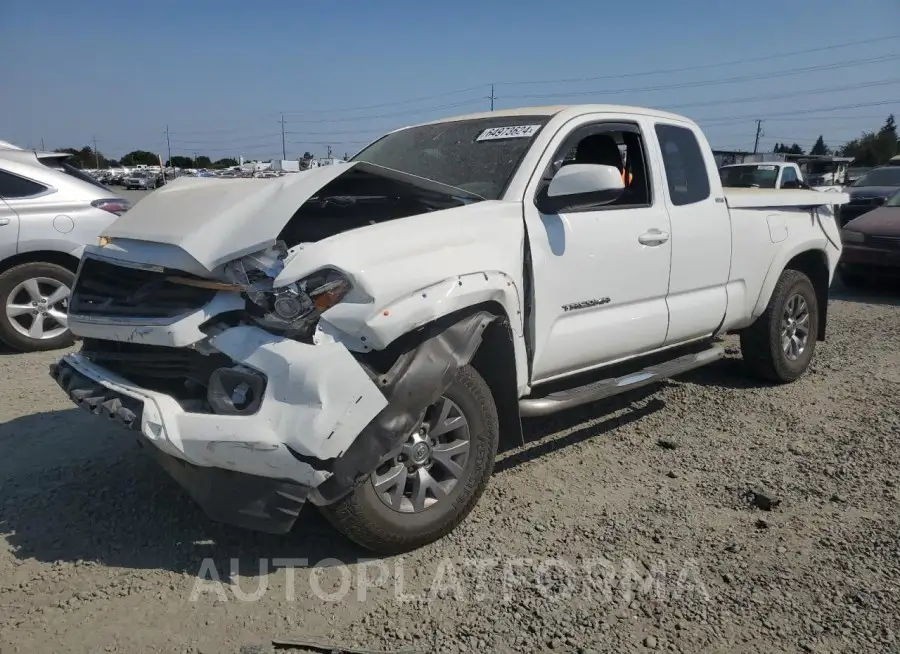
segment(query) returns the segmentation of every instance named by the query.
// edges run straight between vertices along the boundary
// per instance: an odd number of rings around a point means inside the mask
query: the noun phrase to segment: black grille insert
[[[103,367],[135,383],[156,391],[170,393],[179,398],[193,396],[204,397],[212,372],[218,368],[234,366],[233,361],[223,353],[206,355],[190,348],[178,348],[92,339],[84,339],[82,349],[83,356]]]
[[[867,240],[867,244],[877,248],[896,249],[900,249],[900,236],[870,236]]]
[[[184,278],[201,280],[201,278],[177,271],[165,272],[128,267],[93,258],[85,258],[69,302],[69,312],[74,315],[113,317],[171,318],[200,309],[212,299],[216,291],[168,281],[167,277],[174,275]]]

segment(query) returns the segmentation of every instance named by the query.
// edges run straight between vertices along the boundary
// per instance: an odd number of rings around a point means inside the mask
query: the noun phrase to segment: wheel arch
[[[315,503],[330,504],[347,493],[373,470],[379,461],[414,424],[417,413],[442,394],[456,370],[470,364],[487,383],[497,408],[501,447],[522,443],[522,432],[519,414],[515,342],[516,336],[504,307],[498,302],[488,301],[461,308],[434,319],[396,338],[384,349],[353,353],[389,400],[389,404],[360,434],[342,456],[332,461],[330,478],[320,486],[312,499]]]
[[[37,250],[33,251],[20,252],[7,258],[0,262],[0,274],[19,265],[30,263],[48,263],[58,265],[68,270],[74,274],[77,270],[80,259],[73,255],[65,252],[52,250]]]
[[[754,319],[762,315],[767,307],[779,278],[785,270],[795,270],[804,274],[810,279],[815,290],[818,307],[818,331],[817,340],[823,341],[826,333],[828,306],[828,295],[831,278],[831,269],[827,254],[822,248],[806,246],[787,254],[788,259],[780,266],[773,265],[770,269],[762,288],[753,312]]]

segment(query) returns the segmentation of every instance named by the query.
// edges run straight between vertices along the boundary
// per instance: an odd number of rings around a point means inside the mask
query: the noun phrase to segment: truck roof
[[[481,112],[438,119],[408,126],[409,127],[465,120],[496,117],[539,116],[554,116],[558,114],[566,113],[571,117],[591,113],[629,113],[673,120],[694,124],[695,122],[683,116],[651,108],[608,104],[580,104],[576,105],[557,105],[515,108]]]

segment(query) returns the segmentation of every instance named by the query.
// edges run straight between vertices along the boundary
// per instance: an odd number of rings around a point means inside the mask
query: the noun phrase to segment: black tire
[[[787,383],[795,381],[806,371],[813,357],[818,334],[819,307],[815,289],[809,278],[803,273],[795,270],[788,269],[783,271],[774,289],[766,310],[752,325],[741,332],[740,338],[743,360],[752,374],[764,380],[779,383]],[[808,330],[806,346],[796,359],[790,359],[782,346],[782,320],[788,301],[798,295],[805,301],[808,309]]]
[[[10,347],[23,352],[45,351],[59,349],[74,344],[74,338],[69,330],[58,336],[46,339],[34,339],[22,334],[15,329],[5,309],[11,292],[20,284],[26,280],[40,277],[53,279],[62,283],[71,290],[75,277],[74,273],[66,268],[55,264],[39,262],[32,262],[16,266],[0,274],[0,339]]]
[[[479,374],[469,365],[458,370],[444,396],[455,403],[468,421],[470,444],[469,456],[459,481],[446,497],[436,504],[419,513],[400,513],[387,506],[379,497],[369,479],[362,483],[351,493],[332,505],[320,507],[322,512],[331,524],[354,542],[371,551],[385,555],[399,554],[413,550],[440,539],[452,531],[466,518],[481,496],[492,473],[497,452],[499,437],[497,410],[489,387]]]
[[[840,267],[839,274],[841,282],[847,289],[856,289],[863,288],[867,285],[868,281],[865,275],[854,269],[849,269],[845,267]]]

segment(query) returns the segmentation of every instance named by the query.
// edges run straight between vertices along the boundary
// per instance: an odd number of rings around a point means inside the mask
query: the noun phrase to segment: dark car
[[[840,222],[842,226],[856,218],[884,204],[888,198],[900,189],[900,166],[892,165],[887,165],[870,170],[844,190],[850,194],[850,202],[840,208]]]
[[[845,224],[842,230],[843,252],[839,263],[840,275],[845,284],[849,286],[859,285],[873,278],[888,278],[900,280],[900,189],[881,206],[869,211]]]

